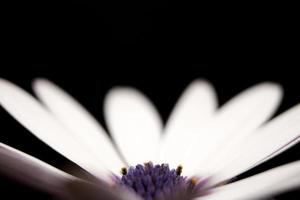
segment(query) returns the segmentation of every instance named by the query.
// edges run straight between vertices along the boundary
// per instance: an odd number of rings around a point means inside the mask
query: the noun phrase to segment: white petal
[[[153,160],[155,153],[157,149],[160,136],[162,129],[162,123],[158,113],[148,99],[136,90],[129,88],[118,88],[110,91],[107,95],[104,108],[105,116],[109,130],[115,140],[118,147],[119,147],[125,158],[131,165],[135,165],[139,163],[143,163],[148,161]]]
[[[263,83],[250,88],[238,95],[223,106],[217,113],[215,117],[203,132],[203,134],[190,145],[191,147],[189,151],[190,155],[186,159],[190,161],[189,166],[194,166],[194,170],[189,173],[197,172],[195,171],[199,169],[198,173],[207,173],[212,167],[209,163],[215,163],[214,159],[227,159],[227,154],[223,155],[222,153],[226,148],[230,148],[238,144],[240,140],[244,138],[257,128],[273,115],[281,100],[282,94],[281,87],[275,84],[269,83]],[[198,157],[196,159],[194,154],[197,153]],[[188,169],[193,169],[189,167]]]
[[[54,149],[83,168],[97,176],[101,176],[107,174],[107,170],[103,168],[98,160],[91,155],[90,155],[88,150],[81,145],[79,141],[73,138],[72,134],[67,130],[35,99],[30,95],[24,91],[20,88],[5,80],[0,79],[0,104],[15,118],[25,127],[31,131],[34,135]]]
[[[232,162],[228,162],[226,166],[220,169],[218,175],[215,179],[216,182],[228,179],[248,170],[261,163],[269,158],[274,156],[299,142],[300,132],[300,104],[277,117],[254,133],[251,134],[251,137],[248,137],[247,140],[239,145],[239,150],[233,157],[228,159]]]
[[[267,161],[276,156],[287,150],[300,142],[300,136],[298,136],[298,137],[282,147],[274,152],[273,153],[262,160],[260,162],[256,163],[256,166],[262,163]]]
[[[120,171],[118,170],[124,165],[112,144],[112,143],[105,131],[91,114],[86,110],[74,99],[60,88],[49,81],[44,79],[38,79],[34,81],[33,86],[34,90],[37,95],[60,121],[78,140],[85,144],[96,157],[109,169],[116,173]]]
[[[205,196],[207,197],[197,198],[200,200],[233,200],[246,200],[259,199],[268,197],[282,193],[290,190],[295,189],[300,187],[300,161],[292,163],[278,167],[257,175],[235,182],[221,187],[214,190],[211,195]]]
[[[29,155],[17,150],[2,143],[0,143],[0,173],[17,180],[21,182],[42,190],[46,192],[56,193],[59,192],[68,181],[75,180],[75,177],[65,173],[47,164]]]
[[[160,152],[160,163],[167,163],[174,167],[182,163],[184,155],[184,150],[194,140],[195,134],[200,136],[202,128],[208,120],[212,117],[215,112],[217,105],[217,100],[215,92],[213,86],[209,83],[203,80],[195,80],[189,85],[180,98],[175,107],[167,123],[162,140]]]

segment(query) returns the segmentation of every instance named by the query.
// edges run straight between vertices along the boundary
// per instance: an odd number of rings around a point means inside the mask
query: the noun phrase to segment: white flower
[[[80,179],[55,168],[37,159],[4,144],[0,143],[0,171],[12,177],[45,191],[61,195],[66,198],[77,199],[83,198],[96,199],[141,199],[133,190],[126,187],[118,187],[118,181],[114,181],[112,174],[121,176],[120,169],[149,161],[156,163],[167,163],[171,168],[175,168],[179,165],[183,165],[183,174],[189,177],[197,177],[201,179],[193,179],[193,186],[202,184],[203,180],[208,181],[200,188],[201,192],[209,190],[205,195],[193,198],[206,200],[223,199],[251,199],[265,197],[283,192],[300,186],[300,160],[232,183],[227,182],[240,174],[266,161],[299,142],[300,138],[300,104],[266,123],[275,111],[281,101],[282,93],[281,87],[272,83],[265,83],[259,84],[245,91],[218,109],[216,97],[213,87],[207,82],[202,80],[195,81],[188,87],[179,100],[166,125],[163,125],[158,113],[148,99],[136,90],[131,88],[116,88],[109,92],[105,100],[104,110],[105,118],[110,133],[126,162],[119,155],[112,142],[104,130],[89,113],[70,96],[49,81],[42,79],[35,80],[33,84],[34,91],[42,103],[18,87],[5,80],[0,79],[0,104],[15,118],[38,138],[94,176],[95,179]]]

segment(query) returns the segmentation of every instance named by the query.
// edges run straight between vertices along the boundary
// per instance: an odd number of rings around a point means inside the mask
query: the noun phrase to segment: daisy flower
[[[157,111],[149,100],[141,93],[135,89],[122,87],[111,89],[104,100],[104,116],[112,140],[98,122],[76,101],[56,85],[45,79],[38,79],[33,82],[33,89],[39,101],[17,86],[4,79],[0,79],[0,105],[18,121],[39,139],[86,171],[90,176],[81,177],[72,175],[47,164],[42,161],[4,144],[0,142],[0,172],[34,187],[66,199],[109,199],[113,200],[124,199],[137,200],[190,199],[213,200],[265,198],[300,186],[300,161],[281,166],[241,180],[233,181],[236,176],[274,157],[300,141],[300,104],[269,121],[279,105],[282,97],[282,88],[274,83],[261,83],[246,90],[232,99],[220,108],[218,108],[216,94],[211,84],[204,80],[196,80],[189,85],[178,101],[166,124],[164,126]]]

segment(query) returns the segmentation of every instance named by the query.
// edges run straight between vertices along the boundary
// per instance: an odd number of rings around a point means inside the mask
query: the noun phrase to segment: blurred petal
[[[256,175],[233,183],[223,186],[219,187],[212,191],[212,194],[205,197],[197,198],[200,200],[229,200],[236,199],[234,200],[259,199],[264,198],[279,194],[290,190],[295,189],[300,187],[300,161],[292,163],[278,167]]]
[[[2,143],[0,143],[0,173],[17,180],[21,182],[42,190],[46,192],[56,193],[61,191],[64,185],[67,182],[75,179],[76,178],[51,166],[29,155],[17,150]]]
[[[60,153],[77,164],[81,167],[97,176],[103,176],[108,174],[107,170],[105,169],[95,157],[90,154],[88,150],[78,140],[74,139],[72,134],[61,125],[37,100],[20,88],[5,80],[0,79],[0,104],[16,119],[25,127],[41,140]]]
[[[245,140],[244,142],[240,144],[238,153],[236,152],[235,156],[228,158],[230,162],[226,163],[226,166],[220,167],[218,172],[215,177],[215,181],[221,181],[229,179],[252,168],[274,156],[299,142],[300,132],[300,104],[299,104],[277,117],[267,124],[262,127]]]
[[[265,158],[256,164],[256,166],[271,159],[272,158],[287,150],[295,145],[300,142],[300,136],[297,137],[297,138],[291,141],[285,145],[281,147],[281,148],[277,150],[270,155]]]
[[[194,139],[196,135],[202,134],[201,131],[206,122],[210,119],[215,112],[217,105],[217,100],[215,92],[213,87],[210,83],[203,80],[195,80],[189,85],[180,98],[168,120],[164,133],[162,140],[162,146],[160,150],[160,163],[168,163],[172,166],[175,167],[180,164],[183,159],[184,153],[183,149],[190,145]]]
[[[112,143],[108,136],[104,130],[92,115],[86,110],[74,99],[60,88],[49,81],[44,79],[38,79],[34,81],[33,86],[34,90],[37,95],[60,121],[76,138],[87,146],[90,150],[106,167],[106,168],[118,173],[120,168],[124,165],[112,144]]]
[[[130,165],[134,165],[138,163],[142,163],[153,160],[155,153],[157,149],[160,136],[162,129],[162,123],[159,115],[154,107],[149,100],[135,89],[127,88],[118,88],[110,91],[107,95],[105,102],[104,112],[109,130],[125,158]]]
[[[72,200],[102,200],[100,199],[107,200],[143,200],[134,193],[124,189],[115,186],[106,184],[101,182],[94,184],[82,181],[70,181],[66,186],[66,192],[68,192],[68,195],[63,199]]]
[[[211,121],[200,136],[191,143],[185,162],[188,161],[188,166],[194,166],[187,168],[193,170],[189,173],[207,173],[211,167],[211,163],[214,163],[214,160],[218,160],[227,159],[227,154],[223,155],[222,153],[227,147],[229,149],[237,144],[239,144],[240,140],[244,138],[256,129],[273,115],[277,108],[282,98],[282,91],[279,85],[271,83],[261,83],[246,90],[228,102],[218,111],[216,115]],[[199,157],[195,160],[195,151]],[[231,149],[228,154],[232,154]]]

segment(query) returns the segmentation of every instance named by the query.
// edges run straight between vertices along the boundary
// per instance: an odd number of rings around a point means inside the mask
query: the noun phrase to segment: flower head
[[[0,105],[36,136],[58,152],[74,162],[87,172],[94,178],[81,178],[70,175],[22,152],[0,143],[0,171],[26,183],[64,198],[79,199],[153,199],[157,200],[170,199],[201,199],[205,200],[220,199],[250,199],[272,195],[299,186],[300,161],[298,161],[236,182],[230,181],[236,176],[266,161],[299,142],[300,138],[300,105],[295,107],[267,122],[279,105],[282,95],[281,87],[273,83],[265,83],[259,84],[245,91],[218,109],[214,88],[206,81],[194,81],[183,94],[176,105],[167,123],[163,125],[158,113],[150,101],[137,90],[130,88],[116,88],[109,92],[105,98],[104,111],[106,122],[110,133],[121,154],[114,146],[111,140],[97,121],[77,102],[69,95],[49,81],[42,79],[35,80],[33,87],[39,101],[15,85],[1,78],[0,83]]]

